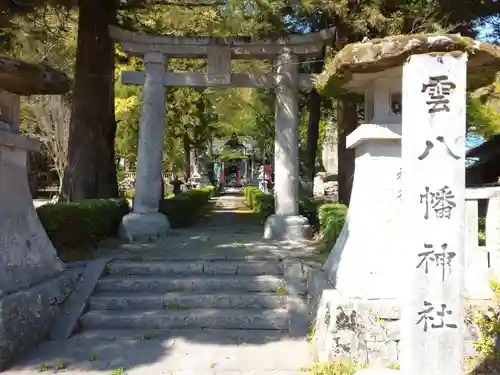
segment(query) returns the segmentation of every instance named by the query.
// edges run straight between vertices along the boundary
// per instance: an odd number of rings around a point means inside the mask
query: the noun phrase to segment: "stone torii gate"
[[[110,35],[130,55],[144,58],[145,72],[123,72],[122,83],[143,85],[136,178],[136,192],[132,212],[124,217],[121,227],[121,235],[128,240],[157,238],[169,234],[169,220],[159,212],[159,202],[161,198],[161,172],[165,115],[165,86],[274,88],[276,93],[275,184],[275,213],[266,221],[264,237],[268,239],[295,239],[304,237],[308,232],[309,224],[306,218],[299,215],[298,204],[298,179],[299,175],[298,134],[299,117],[298,92],[299,88],[313,88],[315,81],[313,75],[299,74],[299,59],[308,59],[321,55],[323,46],[334,38],[334,28],[306,35],[297,35],[275,40],[251,41],[246,37],[199,37],[155,36],[131,32],[110,26]],[[258,74],[232,72],[232,59],[267,59],[276,62],[276,73]],[[165,72],[169,58],[192,58],[208,57],[207,72]]]

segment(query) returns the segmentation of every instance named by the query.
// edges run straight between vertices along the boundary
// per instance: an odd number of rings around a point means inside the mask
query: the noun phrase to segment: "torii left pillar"
[[[120,236],[130,241],[139,240],[150,240],[163,237],[169,234],[170,227],[167,217],[159,212],[159,203],[161,199],[161,189],[162,179],[161,175],[165,121],[165,90],[164,79],[166,59],[164,54],[157,52],[149,52],[144,55],[145,67],[145,80],[142,97],[136,177],[135,195],[132,212],[125,216],[122,221],[120,231]]]
[[[275,154],[274,159],[275,167],[275,214],[269,217],[265,224],[264,238],[278,240],[300,240],[309,236],[310,230],[308,219],[303,216],[299,215],[299,141],[298,137],[299,117],[299,98],[298,94],[299,86],[299,69],[298,58],[289,51],[284,51],[277,58],[277,76],[275,126]]]

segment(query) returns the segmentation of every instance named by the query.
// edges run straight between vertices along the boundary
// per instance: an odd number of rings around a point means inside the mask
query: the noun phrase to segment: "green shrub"
[[[328,362],[320,363],[316,363],[312,365],[310,369],[307,369],[310,375],[352,375],[363,368],[364,366],[360,364],[353,361],[346,361],[334,360]]]
[[[166,215],[172,228],[177,228],[186,227],[190,225],[198,218],[200,213],[214,194],[214,186],[208,186],[201,188],[188,190],[176,196],[172,196],[161,201],[160,204],[160,212]]]
[[[244,201],[245,203],[248,207],[253,209],[252,204],[252,194],[256,191],[260,191],[260,189],[258,187],[254,186],[248,186],[243,189],[244,197]]]
[[[133,199],[135,195],[135,189],[128,189],[123,192],[123,197],[127,199]]]
[[[274,196],[264,192],[260,190],[256,190],[251,193],[251,207],[253,211],[259,213],[263,215],[263,217],[267,217],[273,214],[275,209],[274,204]]]
[[[347,213],[347,207],[342,204],[326,203],[328,204],[322,204],[318,209],[318,215],[320,230],[323,236],[325,244],[325,250],[331,250],[340,234],[344,224]]]
[[[70,203],[47,204],[36,209],[40,220],[48,236],[57,250],[60,256],[64,259],[66,254],[76,252],[80,253],[82,259],[86,257],[85,252],[105,238],[115,236],[118,230],[122,217],[129,212],[129,208],[125,200],[121,199],[96,199]]]
[[[315,232],[320,230],[319,213],[319,207],[324,204],[323,200],[314,199],[310,199],[303,199],[299,201],[299,213],[308,219],[309,223]]]
[[[247,206],[255,212],[260,213],[266,218],[274,213],[274,196],[270,194],[261,191],[258,187],[252,186],[244,188],[244,200]],[[310,224],[315,230],[319,230],[318,207],[325,202],[312,199],[303,199],[299,201],[299,213],[307,218]]]
[[[259,188],[254,186],[244,187],[244,198],[245,204],[255,212],[261,214],[266,217],[274,213],[274,199],[273,195],[263,192]]]

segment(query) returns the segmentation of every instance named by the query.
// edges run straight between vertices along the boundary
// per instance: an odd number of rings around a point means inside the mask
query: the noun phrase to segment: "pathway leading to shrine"
[[[81,330],[66,342],[49,342],[43,345],[26,360],[5,374],[33,374],[43,371],[63,371],[67,374],[112,374],[117,375],[160,374],[227,375],[238,374],[259,375],[266,374],[295,375],[310,364],[306,311],[303,296],[305,289],[301,273],[301,262],[296,258],[307,256],[311,250],[306,244],[263,241],[263,224],[245,208],[241,195],[225,195],[214,200],[214,210],[207,218],[193,228],[177,231],[165,241],[153,244],[122,244],[101,249],[100,256],[115,258],[108,264],[106,274],[101,277],[89,302],[89,308],[80,319]]]

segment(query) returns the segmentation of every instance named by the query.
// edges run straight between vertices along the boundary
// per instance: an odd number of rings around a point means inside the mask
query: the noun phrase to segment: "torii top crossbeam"
[[[149,52],[159,52],[170,57],[184,58],[208,56],[217,51],[230,51],[232,59],[265,59],[272,58],[287,50],[297,56],[313,57],[321,54],[323,46],[335,38],[335,28],[326,29],[319,32],[302,35],[294,35],[271,40],[251,41],[249,37],[178,36],[159,36],[133,32],[116,27],[110,26],[110,36],[119,43],[125,52],[133,56],[142,56]]]

